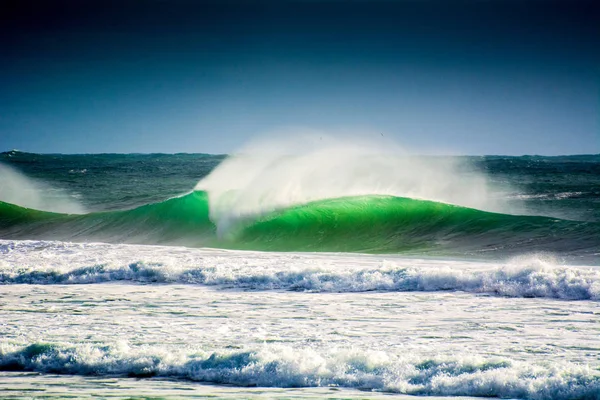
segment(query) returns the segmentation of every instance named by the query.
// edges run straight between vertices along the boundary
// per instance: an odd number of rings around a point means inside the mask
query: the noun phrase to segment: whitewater
[[[320,134],[296,140],[260,140],[229,156],[200,154],[150,155],[45,155],[11,151],[0,154],[0,398],[62,397],[95,398],[370,398],[414,396],[489,397],[528,399],[600,399],[600,156],[536,157],[415,157],[389,142],[374,143],[336,139]]]

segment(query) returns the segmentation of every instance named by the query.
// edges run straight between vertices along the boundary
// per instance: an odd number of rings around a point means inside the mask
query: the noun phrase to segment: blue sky
[[[380,132],[419,152],[463,154],[571,154],[600,152],[600,35],[598,6],[593,1],[427,1],[284,1],[163,2],[159,1],[19,2],[2,17],[0,70],[0,150],[17,149],[34,152],[86,153],[107,152],[188,152],[229,153],[252,137],[290,127],[326,130],[364,130],[366,136]]]

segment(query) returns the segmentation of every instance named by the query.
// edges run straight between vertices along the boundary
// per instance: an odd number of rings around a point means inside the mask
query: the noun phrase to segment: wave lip
[[[504,397],[545,400],[582,398],[591,399],[600,396],[600,371],[567,363],[549,366],[529,364],[500,358],[466,357],[431,357],[401,356],[378,351],[362,351],[355,349],[335,349],[319,351],[306,348],[296,349],[289,346],[266,344],[260,348],[246,351],[201,351],[175,352],[165,348],[147,347],[130,347],[124,343],[113,345],[85,345],[34,343],[22,346],[1,342],[0,347],[0,370],[21,370],[48,373],[87,375],[118,375],[136,377],[164,377],[240,386],[284,387],[308,387],[333,386],[417,395]]]

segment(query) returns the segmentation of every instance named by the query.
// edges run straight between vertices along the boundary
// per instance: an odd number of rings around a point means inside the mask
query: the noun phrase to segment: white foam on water
[[[562,363],[544,366],[495,358],[467,356],[421,358],[417,356],[388,354],[382,351],[362,351],[354,349],[333,349],[324,352],[306,348],[266,344],[254,350],[211,352],[199,350],[174,352],[168,349],[155,346],[131,347],[124,343],[113,345],[54,345],[37,343],[21,346],[0,342],[0,369],[20,369],[29,371],[83,375],[123,375],[143,377],[154,376],[242,386],[289,387],[322,387],[333,386],[418,395],[473,396],[538,399],[551,399],[596,398],[600,395],[600,372],[584,366]]]
[[[108,377],[151,377],[203,383],[269,387],[332,387],[417,395],[506,397],[529,399],[596,399],[600,394],[600,373],[598,337],[597,267],[570,267],[546,255],[529,255],[500,262],[489,262],[339,254],[266,253],[171,247],[0,240],[0,268],[3,279],[0,330],[0,370]]]
[[[488,293],[511,297],[537,297],[563,299],[600,300],[600,268],[562,265],[550,255],[536,254],[515,257],[502,262],[479,262],[376,256],[244,252],[150,246],[93,244],[38,241],[2,241],[0,243],[0,283],[7,284],[23,283],[36,284],[82,284],[118,281],[195,284],[257,290],[286,290],[320,292],[411,291],[461,291],[473,293]]]

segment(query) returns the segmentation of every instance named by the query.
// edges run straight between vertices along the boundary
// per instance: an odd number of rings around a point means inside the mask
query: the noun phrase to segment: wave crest
[[[591,267],[572,267],[562,266],[550,256],[532,255],[517,257],[501,263],[483,263],[410,259],[387,260],[378,258],[335,258],[292,255],[264,255],[244,252],[224,254],[220,252],[187,250],[179,254],[162,247],[128,246],[116,248],[105,245],[83,245],[43,242],[44,248],[33,251],[36,242],[0,242],[0,252],[5,254],[4,261],[0,261],[0,284],[83,284],[122,281],[145,283],[193,284],[252,290],[285,290],[318,292],[413,291],[462,291],[472,293],[484,293],[510,297],[535,297],[600,301],[600,269]],[[100,265],[98,259],[105,260]]]
[[[503,359],[468,356],[418,358],[375,351],[362,351],[355,349],[334,349],[324,352],[306,348],[298,349],[287,346],[265,344],[261,348],[243,351],[205,351],[198,349],[186,352],[157,347],[131,347],[124,343],[113,345],[79,345],[36,343],[23,346],[2,342],[0,346],[0,370],[22,370],[50,373],[86,375],[122,375],[136,377],[164,377],[240,386],[299,387],[334,386],[417,395],[460,396],[476,396],[539,399],[596,398],[600,393],[600,372],[587,367],[566,363],[549,366],[537,365]]]
[[[225,160],[214,170],[197,184],[196,189],[209,193],[210,215],[220,234],[225,235],[242,220],[259,218],[281,209],[327,199],[372,195],[383,195],[436,201],[489,211],[508,211],[500,196],[492,196],[486,177],[455,158],[437,158],[412,156],[395,143],[387,140],[377,141],[348,136],[342,137],[316,132],[287,132],[285,137],[265,137],[253,141]]]

